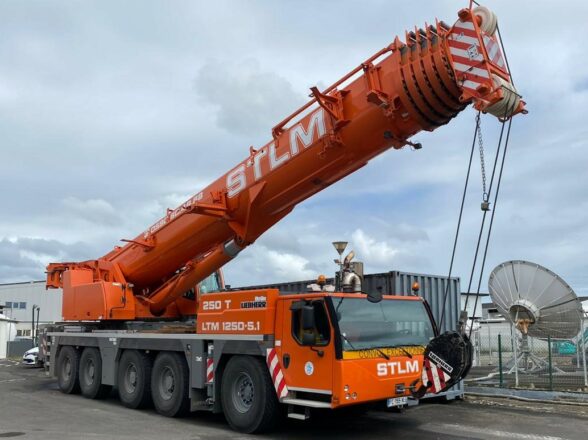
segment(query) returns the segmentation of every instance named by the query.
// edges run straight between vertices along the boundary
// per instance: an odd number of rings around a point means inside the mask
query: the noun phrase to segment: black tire
[[[282,417],[282,413],[265,360],[261,358],[248,356],[234,356],[228,362],[221,378],[221,401],[226,420],[234,430],[244,433],[257,433],[271,430]]]
[[[78,373],[79,369],[79,353],[73,346],[63,346],[60,351],[57,362],[57,368],[58,384],[61,391],[67,394],[77,394],[80,390]]]
[[[92,399],[101,399],[107,396],[113,387],[102,384],[102,364],[100,352],[96,347],[85,347],[80,358],[79,369],[79,381],[81,393],[84,397]]]
[[[189,396],[189,375],[188,368],[184,355],[174,352],[160,352],[156,358],[153,367],[151,378],[151,394],[156,411],[161,414],[168,417],[180,417],[186,415],[189,411],[190,407]]]
[[[117,382],[120,402],[125,406],[132,409],[145,408],[151,406],[152,402],[151,397],[151,378],[153,363],[152,359],[146,353],[135,350],[125,350],[122,355],[119,362],[117,377]]]

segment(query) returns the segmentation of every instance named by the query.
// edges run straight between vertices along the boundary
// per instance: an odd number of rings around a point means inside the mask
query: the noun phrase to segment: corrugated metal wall
[[[447,277],[396,271],[364,275],[362,289],[365,294],[380,291],[384,294],[403,295],[412,295],[412,286],[415,281],[419,282],[420,288],[418,295],[422,297],[429,303],[435,321],[439,325],[443,308],[443,297],[449,283],[449,288],[445,308],[445,316],[441,332],[456,330],[461,307],[461,294],[460,281],[459,277],[452,277],[449,281]],[[307,291],[307,285],[316,282],[316,279],[290,282],[236,288],[241,290],[250,289],[256,289],[275,288],[284,293],[299,293]],[[463,395],[463,383],[461,382],[443,394],[449,399]],[[326,281],[331,284],[335,281],[331,278]]]

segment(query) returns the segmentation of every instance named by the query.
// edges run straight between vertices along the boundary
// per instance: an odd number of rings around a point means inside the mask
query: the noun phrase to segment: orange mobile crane
[[[271,428],[284,406],[292,418],[307,418],[310,408],[334,408],[389,399],[390,404],[404,405],[407,396],[443,391],[462,379],[470,366],[471,347],[468,338],[456,332],[439,335],[427,304],[417,296],[362,295],[360,279],[347,268],[338,292],[316,291],[282,295],[277,290],[233,291],[223,289],[220,268],[280,220],[299,203],[356,170],[389,148],[421,147],[408,139],[422,130],[431,131],[447,123],[469,104],[504,120],[526,110],[514,87],[499,44],[496,16],[485,7],[470,5],[460,11],[453,27],[441,21],[407,32],[403,42],[399,37],[325,90],[312,87],[312,100],[272,128],[272,140],[258,148],[250,147],[248,156],[219,179],[164,216],[144,232],[97,260],[48,264],[47,288],[63,288],[63,322],[48,333],[50,368],[64,393],[80,391],[88,398],[99,398],[116,385],[123,404],[136,409],[152,402],[159,413],[169,416],[205,409],[224,413],[231,427],[242,432],[256,432]]]

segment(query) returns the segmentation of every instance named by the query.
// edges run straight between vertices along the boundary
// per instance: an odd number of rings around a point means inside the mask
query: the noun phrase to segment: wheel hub
[[[173,396],[175,389],[175,377],[173,372],[170,368],[166,367],[162,373],[160,377],[159,385],[159,389],[161,397],[166,400],[170,400]]]
[[[138,377],[137,370],[135,365],[131,363],[128,366],[125,372],[125,378],[124,382],[125,390],[130,394],[134,392],[137,386]]]
[[[91,361],[90,360],[87,369],[88,378],[92,381],[94,380],[95,372],[95,367],[93,362]]]
[[[71,361],[69,358],[66,358],[64,364],[64,371],[65,375],[69,380],[69,378],[71,375],[72,366]]]
[[[249,374],[245,372],[241,372],[233,384],[232,391],[232,398],[235,408],[242,413],[248,412],[253,403],[254,397],[254,387],[253,382]]]

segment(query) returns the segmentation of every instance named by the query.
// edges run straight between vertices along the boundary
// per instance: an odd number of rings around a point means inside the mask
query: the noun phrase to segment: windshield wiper
[[[403,345],[399,345],[391,347],[389,348],[397,348],[404,352],[409,358],[412,358],[414,356],[403,347],[422,347],[422,345],[418,344],[401,344]]]
[[[340,332],[341,337],[344,339],[351,348],[352,350],[356,351],[359,349],[356,349],[343,332]]]
[[[351,349],[355,351],[364,350],[376,350],[384,359],[389,360],[390,360],[390,358],[387,354],[377,347],[369,348],[356,349],[353,345],[345,335],[345,334],[341,332],[341,336],[347,343],[351,348]]]
[[[413,355],[407,350],[403,347],[401,346],[397,346],[399,347],[394,347],[399,349],[404,353],[408,356],[408,357],[412,359]]]
[[[390,356],[388,355],[379,348],[372,348],[374,349],[380,353],[382,357],[386,359],[386,360],[390,360]]]
[[[403,347],[408,346],[419,346],[415,344],[412,345],[399,345],[395,346],[383,347],[384,348],[393,349],[395,348],[400,350],[407,356],[412,359],[413,355]],[[376,347],[369,347],[371,348],[365,350],[376,350],[382,354],[386,359],[389,359],[389,356],[384,353],[380,348]]]

